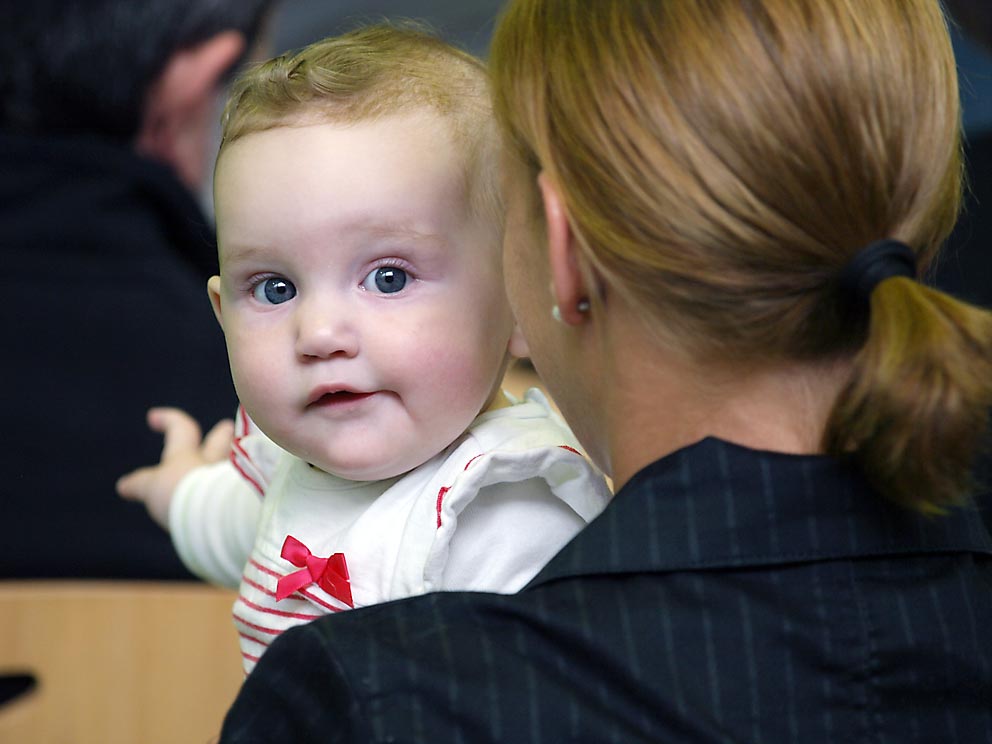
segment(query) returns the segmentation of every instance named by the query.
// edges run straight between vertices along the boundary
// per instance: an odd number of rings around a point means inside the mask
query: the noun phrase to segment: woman
[[[938,0],[665,0],[514,0],[495,31],[492,60],[497,109],[506,138],[507,231],[504,254],[509,293],[539,371],[591,456],[612,475],[618,491],[613,503],[517,596],[441,594],[326,619],[281,638],[249,679],[228,719],[223,741],[260,741],[276,732],[295,741],[638,741],[717,742],[992,741],[992,540],[967,502],[968,472],[992,403],[992,318],[916,281],[954,223],[960,198],[960,148],[954,62]]]

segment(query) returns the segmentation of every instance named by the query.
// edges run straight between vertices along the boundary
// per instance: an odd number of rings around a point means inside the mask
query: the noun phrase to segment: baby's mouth
[[[321,394],[309,403],[310,406],[321,407],[333,407],[352,403],[356,403],[369,398],[376,393],[370,392],[358,392],[342,390],[340,391],[328,392]]]

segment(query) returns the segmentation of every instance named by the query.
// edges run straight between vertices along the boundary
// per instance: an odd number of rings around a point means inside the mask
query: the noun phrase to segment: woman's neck
[[[652,346],[616,340],[609,372],[613,384],[609,386],[608,435],[612,476],[617,489],[649,463],[708,436],[712,436],[750,448],[798,454],[809,454],[822,452],[822,435],[836,397],[848,377],[848,363],[811,365],[797,363],[746,369],[697,365]]]

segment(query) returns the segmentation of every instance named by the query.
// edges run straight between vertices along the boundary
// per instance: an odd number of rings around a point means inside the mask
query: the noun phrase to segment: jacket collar
[[[753,450],[709,437],[653,463],[638,473],[619,491],[605,511],[558,554],[532,582],[531,586],[569,576],[637,572],[659,572],[778,565],[863,556],[969,551],[992,554],[992,539],[973,507],[961,507],[942,517],[925,517],[879,497],[856,469],[827,456],[802,456]]]

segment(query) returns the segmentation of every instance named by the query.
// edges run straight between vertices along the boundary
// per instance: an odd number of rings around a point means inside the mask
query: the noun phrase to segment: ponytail
[[[878,284],[871,293],[867,340],[855,358],[850,380],[839,396],[824,431],[824,448],[829,454],[853,458],[876,489],[887,498],[923,513],[938,514],[960,501],[973,488],[971,469],[988,433],[988,416],[992,401],[992,313],[967,304],[906,277],[891,277]]]

